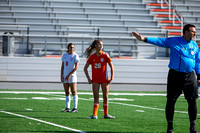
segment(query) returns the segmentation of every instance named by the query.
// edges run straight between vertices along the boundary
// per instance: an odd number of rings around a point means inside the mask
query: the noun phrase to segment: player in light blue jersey
[[[187,99],[188,105],[188,110],[190,122],[190,133],[198,133],[198,132],[195,127],[195,123],[197,116],[197,107],[196,100],[198,97],[198,86],[200,83],[200,58],[199,49],[197,43],[193,41],[196,35],[196,30],[195,26],[190,24],[186,24],[183,29],[183,37],[159,38],[150,37],[152,38],[146,38],[136,32],[131,33],[139,40],[142,41],[162,47],[170,48],[170,61],[168,66],[170,69],[168,74],[167,89],[167,98],[166,111],[165,109],[167,122],[168,122],[167,133],[173,133],[173,122],[174,110],[175,104],[178,98],[182,93],[183,90],[186,101]]]

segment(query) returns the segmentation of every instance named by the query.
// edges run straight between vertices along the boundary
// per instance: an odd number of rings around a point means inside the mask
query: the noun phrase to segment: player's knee
[[[174,99],[168,98],[167,100],[167,104],[175,104],[177,100],[178,99]]]
[[[70,91],[65,91],[65,95],[68,96],[70,95]]]
[[[76,96],[77,94],[74,90],[72,93],[73,96]]]

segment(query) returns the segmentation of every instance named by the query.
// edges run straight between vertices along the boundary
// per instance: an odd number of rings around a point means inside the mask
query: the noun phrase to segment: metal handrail
[[[47,38],[57,37],[66,38],[70,37],[71,38],[78,38],[76,37],[82,38],[82,46],[84,49],[85,41],[84,43],[84,38],[91,38],[93,40],[94,38],[105,39],[118,39],[118,46],[119,48],[118,55],[120,58],[120,52],[121,52],[120,50],[122,46],[121,45],[121,41],[119,40],[124,39],[126,39],[137,40],[133,37],[128,37],[112,36],[87,36],[81,35],[83,36],[77,35],[72,36],[70,35],[45,35],[41,34],[43,35],[37,34],[15,34],[12,36],[17,37],[39,37],[44,38],[44,47],[45,55],[46,57],[47,45]],[[67,42],[63,42],[62,45],[67,44]],[[82,48],[82,56],[84,52]]]
[[[166,1],[168,0],[157,0],[158,4],[160,1],[161,5],[161,8],[163,8],[164,1],[168,6],[169,10],[169,14],[168,12],[169,16],[168,14],[169,20],[172,20],[173,22],[173,27],[175,25],[175,21],[176,17],[177,19],[181,24],[181,32],[183,28],[183,23],[184,21],[182,15],[181,15],[176,7],[172,6],[172,1],[170,0]],[[172,18],[171,15],[171,9],[173,13],[172,14]],[[182,32],[181,33],[182,35]]]

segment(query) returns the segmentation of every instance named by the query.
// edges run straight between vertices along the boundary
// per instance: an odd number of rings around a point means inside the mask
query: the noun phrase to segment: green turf
[[[109,95],[110,100],[109,101],[109,114],[115,116],[116,119],[109,120],[103,118],[103,108],[102,101],[100,101],[98,116],[99,119],[95,120],[87,119],[85,118],[92,115],[93,105],[93,95],[79,94],[78,113],[61,113],[61,110],[65,108],[65,98],[64,94],[27,94],[1,93],[3,91],[28,91],[26,90],[0,90],[0,106],[0,110],[22,115],[53,123],[61,125],[67,127],[79,130],[86,132],[121,132],[144,133],[165,133],[166,131],[165,109],[166,97],[164,96],[141,96],[119,95]],[[10,133],[13,132],[56,132],[72,132],[72,131],[51,125],[21,117],[0,112],[0,132]],[[189,133],[189,121],[187,113],[182,113],[176,112],[174,119],[174,132],[181,133]],[[187,102],[182,95],[178,100],[176,106],[176,111],[182,111],[187,112]],[[200,125],[200,105],[198,99],[198,107],[199,109],[198,114],[197,125]],[[46,98],[45,100],[41,100],[36,98]],[[52,92],[64,92],[62,91],[50,91]],[[138,93],[138,92],[127,92],[130,93]],[[200,127],[197,126],[197,129],[200,130]],[[44,92],[51,92],[49,91],[41,91]],[[128,93],[126,92],[118,92],[121,93]],[[25,98],[23,99],[16,99],[17,98]],[[85,91],[78,91],[81,92],[87,92]],[[8,99],[13,97],[14,99]],[[73,107],[71,102],[71,107]],[[140,92],[141,93],[146,93],[144,92]],[[146,92],[147,93],[152,93],[150,92]],[[102,95],[99,96],[102,98]],[[129,101],[124,100],[128,99]]]

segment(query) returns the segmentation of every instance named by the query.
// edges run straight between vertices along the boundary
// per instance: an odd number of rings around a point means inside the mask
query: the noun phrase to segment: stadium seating
[[[168,56],[167,50],[142,43],[137,41],[131,34],[132,31],[137,31],[141,33],[145,36],[153,36],[166,37],[167,30],[172,30],[169,34],[169,36],[180,35],[180,23],[177,21],[173,31],[171,22],[165,20],[166,17],[160,17],[168,12],[161,13],[151,8],[157,8],[161,5],[150,5],[153,3],[157,3],[157,0],[112,0],[75,0],[77,1],[69,0],[53,0],[49,1],[43,0],[2,0],[0,3],[0,25],[15,25],[15,28],[6,28],[0,26],[0,31],[1,35],[0,40],[0,44],[2,44],[2,36],[5,31],[10,31],[14,32],[16,49],[22,49],[15,51],[15,54],[32,53],[37,53],[37,49],[42,49],[41,54],[44,54],[44,49],[50,53],[48,54],[55,54],[54,50],[61,54],[62,50],[66,48],[66,45],[70,42],[74,42],[76,44],[76,52],[82,56],[85,49],[95,38],[99,38],[103,40],[104,44],[104,50],[110,52],[112,57],[119,56],[131,56],[134,58],[149,58],[164,57]],[[173,3],[178,8],[183,9],[181,12],[194,14],[192,16],[186,15],[184,20],[199,25],[198,9],[198,6],[194,6],[196,2],[188,2],[188,0],[184,0],[185,3],[178,2],[178,0]],[[29,27],[29,34],[30,38],[26,37],[27,31],[27,27],[19,28],[19,25],[24,25]],[[197,35],[197,42],[199,37],[199,32]],[[164,9],[167,9],[168,7],[164,5]],[[193,11],[189,9],[194,7]],[[28,46],[29,51],[26,50]]]

